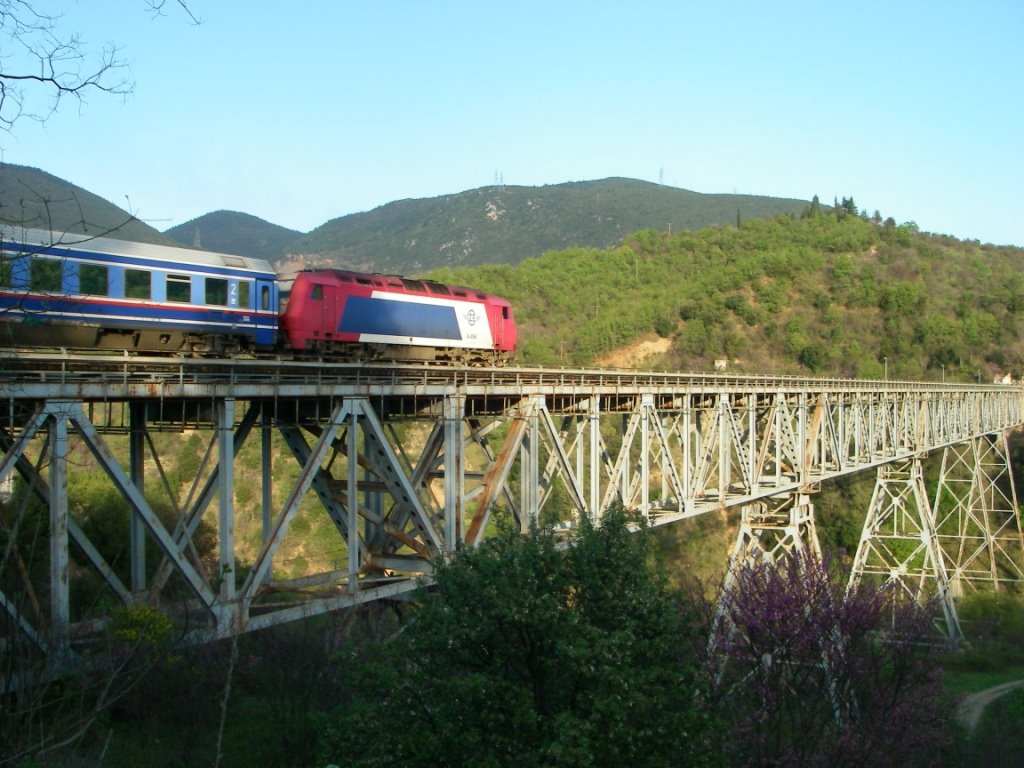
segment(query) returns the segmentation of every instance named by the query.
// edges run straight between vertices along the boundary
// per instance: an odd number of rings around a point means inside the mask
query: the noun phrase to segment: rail
[[[894,380],[873,380],[785,375],[723,374],[623,369],[512,367],[449,367],[386,363],[358,364],[316,360],[263,359],[193,359],[61,353],[47,354],[0,351],[0,396],[19,392],[28,396],[26,388],[65,387],[75,396],[110,397],[109,387],[182,388],[188,385],[228,387],[293,386],[308,388],[338,387],[368,391],[411,387],[467,390],[512,391],[541,388],[551,391],[593,390],[730,391],[761,390],[834,392],[877,391],[909,392],[1022,391],[1020,385]]]

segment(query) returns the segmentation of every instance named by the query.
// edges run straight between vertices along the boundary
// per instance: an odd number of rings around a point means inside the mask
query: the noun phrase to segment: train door
[[[307,330],[307,339],[312,342],[327,343],[334,341],[338,330],[338,292],[336,286],[317,282],[306,283],[308,292],[301,311],[303,318],[303,325]]]
[[[490,324],[492,332],[492,344],[495,349],[501,349],[503,344],[505,325],[505,321],[503,317],[503,308],[499,306],[488,305],[488,310],[490,317]]]
[[[503,351],[508,351],[514,348],[516,343],[516,333],[511,307],[506,304],[501,304],[494,307],[495,321],[491,324],[494,331],[493,341],[495,349]]]
[[[323,290],[322,313],[322,322],[320,327],[322,328],[324,340],[329,342],[335,340],[339,327],[338,305],[339,299],[338,290],[336,285],[324,285]]]
[[[276,314],[278,310],[274,296],[276,289],[274,282],[267,280],[256,280],[256,310],[259,312],[273,312]]]
[[[267,322],[257,322],[256,343],[261,346],[272,346],[276,340],[278,308],[277,287],[273,281],[256,279],[256,294],[254,298],[254,306],[257,318],[266,318]]]

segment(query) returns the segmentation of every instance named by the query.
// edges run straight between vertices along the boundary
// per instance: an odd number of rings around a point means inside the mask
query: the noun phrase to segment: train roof
[[[64,249],[152,260],[158,260],[219,267],[229,267],[275,274],[274,267],[266,260],[209,251],[203,251],[181,247],[135,242],[106,237],[26,228],[0,224],[0,236],[3,242],[31,247]]]
[[[302,270],[295,274],[329,274],[336,279],[386,287],[405,289],[407,291],[433,293],[449,293],[458,296],[472,296],[479,299],[487,299],[499,302],[508,303],[505,299],[475,288],[445,284],[433,280],[421,278],[410,278],[395,274],[369,273],[333,268],[312,268]]]

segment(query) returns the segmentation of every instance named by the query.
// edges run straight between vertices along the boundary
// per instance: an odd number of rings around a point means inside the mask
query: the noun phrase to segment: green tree
[[[658,313],[654,321],[654,331],[661,337],[666,338],[670,337],[676,328],[676,322],[670,314],[666,313]]]
[[[436,567],[436,587],[421,590],[413,618],[392,642],[375,648],[371,660],[342,659],[341,668],[353,670],[349,697],[329,719],[321,739],[322,759],[346,765],[533,766],[716,765],[718,753],[710,748],[711,722],[698,705],[695,662],[685,635],[696,622],[684,619],[651,561],[653,544],[646,532],[633,533],[625,515],[613,511],[597,527],[585,524],[574,546],[563,552],[551,530],[535,530],[526,535],[506,531]],[[391,723],[386,737],[368,738],[367,723]]]
[[[822,345],[816,343],[812,343],[805,346],[799,351],[798,358],[799,362],[813,372],[819,372],[823,367],[827,358],[827,353]]]
[[[939,313],[928,313],[921,321],[918,328],[918,339],[922,349],[928,356],[931,367],[942,365],[953,365],[960,354],[960,337],[958,325],[954,320]]]
[[[807,339],[802,319],[798,317],[791,317],[786,324],[786,348],[789,353],[797,356],[803,348],[807,345]]]
[[[811,203],[809,205],[804,211],[801,218],[815,218],[821,215],[821,211],[819,197],[815,194],[812,199]]]
[[[698,356],[702,355],[707,351],[709,344],[709,335],[704,323],[698,319],[686,321],[683,329],[680,346],[682,352]]]

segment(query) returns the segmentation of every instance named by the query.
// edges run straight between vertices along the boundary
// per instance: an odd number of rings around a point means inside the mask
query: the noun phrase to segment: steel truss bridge
[[[430,572],[433,559],[481,541],[502,519],[525,531],[536,519],[568,527],[622,504],[656,526],[736,507],[741,521],[731,561],[817,547],[813,498],[823,482],[870,469],[877,478],[854,563],[853,578],[888,583],[918,599],[938,598],[949,638],[960,637],[955,598],[965,589],[1021,581],[1024,546],[1008,459],[1007,433],[1023,422],[1024,391],[1015,386],[580,370],[446,369],[417,366],[360,366],[289,362],[177,360],[68,355],[0,356],[0,482],[21,477],[2,508],[3,558],[0,624],[6,643],[15,633],[45,653],[72,647],[102,628],[104,617],[92,591],[75,588],[86,572],[108,595],[100,604],[152,604],[185,622],[192,641],[219,638],[407,593]],[[92,541],[68,480],[80,471],[104,476],[129,509],[119,557],[100,550],[111,542]],[[294,574],[279,560],[292,523],[312,513],[337,541],[335,559]],[[236,457],[245,451],[258,456],[260,482],[244,481],[261,510],[259,536],[248,536],[236,528]],[[171,478],[159,433],[189,430],[206,446],[193,478]],[[21,546],[30,502],[41,502],[48,538],[46,563],[30,562]],[[921,460],[941,450],[938,480],[927,488]],[[242,543],[254,541],[243,559]]]

